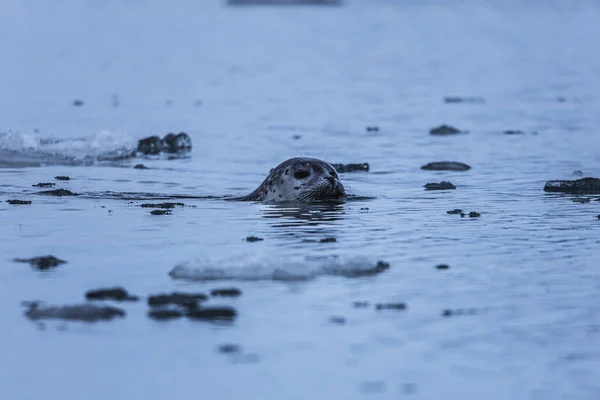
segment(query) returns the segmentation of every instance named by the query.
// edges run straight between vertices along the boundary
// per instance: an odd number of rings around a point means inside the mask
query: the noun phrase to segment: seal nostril
[[[331,187],[335,186],[335,178],[331,176],[328,176],[324,178],[328,181],[329,181],[329,183],[333,186]]]

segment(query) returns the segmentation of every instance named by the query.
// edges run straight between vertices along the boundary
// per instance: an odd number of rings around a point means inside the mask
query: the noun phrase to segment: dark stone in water
[[[154,215],[170,215],[172,214],[170,210],[166,209],[162,209],[164,210],[155,210],[151,211],[151,214]]]
[[[378,310],[390,309],[397,310],[405,310],[408,306],[404,303],[378,303],[375,308]]]
[[[33,320],[48,319],[58,319],[75,321],[94,322],[102,320],[110,320],[119,317],[124,317],[126,312],[118,308],[106,306],[99,306],[91,304],[72,305],[64,306],[43,306],[38,302],[29,302],[28,309],[24,314],[29,318]]]
[[[149,203],[141,204],[140,207],[147,208],[171,209],[175,208],[177,206],[185,206],[185,204],[184,203],[166,202],[164,203]]]
[[[462,210],[460,209],[455,209],[453,210],[447,211],[447,214],[461,214],[462,212]]]
[[[54,196],[62,197],[63,196],[79,196],[79,194],[71,192],[71,191],[64,189],[58,189],[54,190],[37,192],[37,194],[47,195]]]
[[[72,105],[76,107],[80,107],[85,105],[84,101],[79,99],[75,99],[74,101],[73,99]]]
[[[368,172],[370,168],[369,164],[365,162],[366,163],[346,164],[336,164],[338,163],[331,164],[338,173],[362,172]]]
[[[217,347],[217,351],[220,353],[228,354],[237,353],[241,352],[241,346],[237,344],[222,344]]]
[[[587,177],[576,180],[552,180],[545,183],[544,191],[549,192],[571,193],[578,194],[600,194],[600,178]]]
[[[32,185],[32,187],[48,188],[51,187],[55,186],[55,183],[40,183]]]
[[[471,169],[469,165],[459,162],[445,161],[440,162],[432,162],[425,165],[420,168],[424,170],[441,171],[465,171]]]
[[[194,319],[214,321],[232,321],[237,315],[237,311],[231,307],[224,306],[222,307],[205,307],[191,310],[186,314],[188,318]]]
[[[16,258],[12,261],[24,263],[28,263],[37,268],[41,270],[44,270],[56,267],[59,265],[66,263],[67,262],[51,255],[46,256],[35,257],[28,259]]]
[[[137,169],[150,169],[147,167],[143,164],[137,164],[132,168]]]
[[[5,201],[8,202],[6,203],[13,205],[27,205],[32,204],[32,201],[22,200],[14,199],[10,199]]]
[[[443,270],[451,268],[448,266],[450,265],[444,264],[440,264],[436,266],[436,270],[437,269]]]
[[[447,96],[445,97],[444,98],[444,102],[447,103],[470,103],[481,104],[485,102],[484,98],[478,97],[473,97],[451,96]]]
[[[112,288],[106,288],[91,290],[86,292],[86,299],[91,300],[104,300],[127,301],[138,301],[140,297],[131,295],[122,287],[116,287]]]
[[[463,132],[458,129],[444,124],[438,127],[434,128],[433,128],[428,132],[432,135],[438,135],[442,136],[449,135],[454,135],[462,133]]]
[[[240,289],[232,287],[233,288],[227,288],[215,289],[211,290],[211,295],[217,297],[236,297],[241,296],[242,292]]]
[[[139,140],[137,150],[139,152],[146,155],[155,155],[162,152],[169,153],[179,153],[191,150],[192,146],[191,138],[185,132],[180,132],[179,134],[169,133],[162,139],[158,136],[152,136]]]
[[[505,130],[503,133],[507,135],[520,135],[524,134],[524,132],[519,130]]]
[[[185,313],[182,309],[168,308],[160,308],[158,309],[152,309],[148,312],[148,316],[153,319],[160,320],[167,320],[179,318],[184,317]]]
[[[148,297],[148,302],[149,306],[154,307],[169,305],[173,305],[182,306],[188,308],[197,308],[199,302],[204,301],[208,299],[207,295],[203,293],[188,293],[175,292],[168,294],[162,294],[152,295]]]
[[[321,243],[326,243],[337,242],[337,239],[334,237],[326,237],[328,238],[323,238],[318,241]]]
[[[67,181],[71,179],[69,176],[55,176],[55,178],[54,179],[63,181]]]
[[[367,126],[366,129],[367,132],[377,132],[379,131],[379,127],[375,126]]]
[[[260,237],[253,236],[249,236],[244,239],[248,242],[250,242],[263,241],[264,239]]]
[[[470,218],[476,218],[480,217],[481,214],[477,212],[470,212],[469,215]]]
[[[428,183],[423,186],[428,190],[452,190],[456,189],[456,186],[451,183],[446,181],[443,181],[439,183]]]

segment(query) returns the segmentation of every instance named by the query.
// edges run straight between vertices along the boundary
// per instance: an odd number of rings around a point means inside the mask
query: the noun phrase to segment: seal
[[[330,164],[319,159],[303,157],[297,157],[286,160],[273,169],[262,183],[252,192],[245,196],[235,198],[231,200],[246,201],[279,202],[314,202],[333,199],[339,199],[346,196],[346,192],[334,167]]]

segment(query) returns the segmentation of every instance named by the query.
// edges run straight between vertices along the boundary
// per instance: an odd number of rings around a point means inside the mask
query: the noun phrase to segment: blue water
[[[6,0],[1,4],[0,87],[0,389],[6,399],[219,397],[225,399],[346,399],[375,398],[600,399],[600,274],[600,204],[593,195],[589,203],[572,202],[576,196],[547,194],[541,189],[549,179],[574,179],[573,171],[600,177],[600,55],[600,9],[596,1],[347,1],[342,7],[228,7],[219,1],[30,1]],[[234,285],[243,291],[241,298],[210,301],[235,307],[240,315],[232,325],[183,320],[157,322],[149,319],[145,302],[121,304],[127,318],[93,324],[49,321],[38,325],[23,316],[22,300],[41,300],[54,305],[82,303],[85,290],[119,284],[138,296],[176,290],[193,292]],[[218,197],[252,192],[276,164],[300,154],[339,163],[370,162],[371,172],[342,174],[343,185],[366,199],[329,207],[302,207],[229,202]],[[101,153],[129,148],[141,137],[186,131],[195,145],[189,156],[171,161],[165,157],[88,165]],[[376,276],[349,278],[323,273],[313,256],[337,256],[347,268],[355,259],[386,260],[391,268]],[[176,195],[217,197],[188,199],[170,215],[154,216],[136,200],[114,199],[107,192],[144,194],[144,198]],[[211,266],[229,275],[226,281],[173,280],[168,273],[180,264],[196,269]],[[69,262],[44,273],[11,259],[52,254]],[[34,194],[37,182],[53,182],[83,196],[58,198]],[[419,166],[444,159],[472,165],[467,172],[427,172]],[[306,281],[272,281],[269,272],[292,267],[296,274],[306,270]],[[436,138],[428,130],[446,123],[470,133]],[[445,180],[457,185],[456,191],[425,192],[423,184]],[[482,97],[484,103],[444,103],[444,96]],[[407,310],[374,310],[379,302],[404,302]],[[240,344],[241,352],[230,356],[216,350],[222,344]],[[445,213],[455,208],[482,213],[478,219]],[[4,199],[32,200],[32,205],[9,205]],[[251,244],[243,239],[252,234],[265,239]],[[354,301],[369,301],[368,308],[354,308]],[[56,175],[69,175],[70,182],[54,181]],[[331,317],[345,317],[345,324],[331,323]],[[504,130],[522,130],[522,135],[504,135]],[[152,169],[132,169],[140,162]],[[336,242],[318,243],[331,236]],[[449,270],[434,268],[444,262]]]

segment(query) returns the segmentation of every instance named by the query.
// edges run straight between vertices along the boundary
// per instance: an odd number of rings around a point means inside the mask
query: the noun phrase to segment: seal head
[[[346,194],[345,189],[335,169],[328,163],[314,158],[296,157],[285,161],[274,168],[260,186],[251,193],[245,196],[232,199],[243,201],[284,202],[313,202],[343,198]]]

